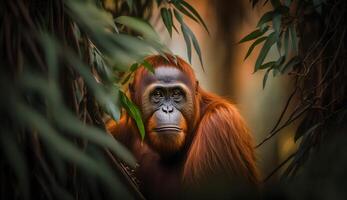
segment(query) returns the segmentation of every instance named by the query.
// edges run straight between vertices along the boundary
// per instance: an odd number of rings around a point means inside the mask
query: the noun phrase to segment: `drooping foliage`
[[[271,71],[274,77],[278,75],[290,75],[293,81],[293,89],[277,122],[269,134],[258,146],[262,145],[286,127],[295,121],[301,119],[299,126],[294,137],[295,142],[299,142],[299,149],[276,168],[268,177],[272,175],[286,163],[290,162],[284,173],[284,177],[293,177],[300,168],[311,156],[311,152],[316,152],[327,142],[336,137],[341,137],[341,132],[346,131],[347,95],[347,71],[345,66],[346,60],[347,18],[347,2],[342,0],[275,0],[267,1],[251,0],[253,6],[270,4],[271,9],[259,19],[256,30],[245,36],[240,42],[253,41],[245,57],[246,59],[257,45],[263,44],[255,64],[254,71],[266,70],[263,81],[264,88]],[[267,57],[272,48],[277,54],[277,59],[268,61]],[[287,109],[293,105],[294,109]]]
[[[173,28],[179,24],[187,44],[187,53],[191,55],[191,41],[202,63],[200,48],[193,33],[183,20],[183,16],[189,17],[206,27],[200,16],[192,6],[183,0],[172,1],[158,0],[143,0],[139,1],[127,0],[104,1],[100,0],[31,0],[33,1],[14,0],[10,1],[1,1],[0,12],[1,25],[0,34],[1,56],[0,67],[0,89],[2,93],[0,103],[1,170],[0,175],[1,186],[0,199],[75,199],[142,198],[132,178],[124,168],[123,162],[133,167],[136,162],[131,154],[119,143],[105,132],[104,123],[105,116],[118,120],[123,109],[135,120],[143,139],[145,135],[139,111],[136,107],[126,96],[124,86],[137,68],[141,63],[151,71],[151,66],[143,61],[144,57],[151,54],[161,54],[170,53],[169,49],[163,45],[158,34],[149,23],[150,17],[160,16],[161,21],[171,34]],[[174,11],[176,20],[171,16]],[[161,9],[161,14],[155,11]]]

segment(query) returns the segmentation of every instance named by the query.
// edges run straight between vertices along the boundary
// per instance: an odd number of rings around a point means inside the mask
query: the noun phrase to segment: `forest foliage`
[[[1,29],[0,38],[1,50],[0,88],[3,94],[0,102],[1,118],[1,199],[96,199],[112,197],[131,198],[143,198],[124,166],[135,167],[136,161],[129,151],[105,132],[105,116],[118,121],[124,108],[136,122],[141,138],[145,138],[145,131],[139,110],[126,95],[126,85],[131,79],[134,72],[141,65],[153,72],[153,67],[143,59],[152,54],[173,54],[162,42],[159,35],[149,22],[151,18],[158,17],[171,36],[173,30],[183,35],[187,45],[187,52],[190,60],[194,49],[202,63],[201,52],[198,42],[193,32],[185,22],[185,18],[191,18],[207,30],[206,25],[196,10],[184,0],[167,1],[163,0],[143,0],[139,1],[127,0],[106,1],[100,0],[38,0],[30,1],[15,0],[1,2]]]

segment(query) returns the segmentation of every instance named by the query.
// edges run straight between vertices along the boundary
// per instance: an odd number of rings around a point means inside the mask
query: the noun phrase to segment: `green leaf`
[[[122,106],[126,109],[130,116],[134,119],[137,126],[142,140],[144,139],[145,135],[145,130],[144,125],[142,120],[140,111],[137,107],[126,95],[126,94],[121,91],[120,92],[120,100],[122,104]]]
[[[289,30],[291,38],[292,44],[292,49],[296,55],[298,51],[297,42],[298,39],[296,35],[295,24],[294,26],[293,24],[289,26]]]
[[[274,31],[278,34],[280,34],[281,26],[281,19],[282,15],[280,13],[276,13],[273,18],[272,21]]]
[[[188,30],[189,29],[185,24],[180,13],[179,13],[175,10],[174,9],[174,14],[176,18],[179,22],[181,25],[181,30],[183,34],[187,49],[187,53],[189,62],[191,63],[191,43],[189,35]]]
[[[238,42],[241,43],[246,42],[252,40],[253,40],[263,35],[268,29],[268,27],[267,27],[262,31],[259,29],[256,30],[252,32],[247,35],[242,39]]]
[[[145,39],[156,41],[160,38],[158,34],[156,32],[151,25],[141,19],[133,17],[127,16],[120,16],[115,19],[116,22],[120,24],[124,25],[142,34]]]
[[[131,65],[130,70],[132,72],[133,72],[137,69],[138,69],[139,66],[138,63],[135,63]]]
[[[183,34],[187,49],[187,53],[189,62],[191,63],[191,59],[192,55],[191,50],[191,43],[189,35],[187,30],[188,30],[186,26],[183,23],[181,26],[181,30]]]
[[[266,84],[268,77],[269,73],[272,68],[269,68],[265,73],[265,74],[263,78],[263,89],[265,89]]]
[[[268,38],[269,37],[265,36],[260,38],[259,38],[250,46],[244,59],[245,61],[251,53],[253,51],[256,46]]]
[[[260,68],[268,53],[270,49],[275,43],[278,39],[278,35],[274,32],[272,32],[268,37],[268,38],[264,44],[260,52],[255,64],[255,72]]]
[[[280,5],[281,7],[281,3],[280,0],[271,0],[271,5],[275,8],[279,7]]]
[[[285,73],[291,70],[292,70],[292,68],[299,64],[301,61],[299,57],[297,56],[294,57],[289,61],[287,63],[281,70],[280,68],[281,73]]]
[[[173,16],[172,11],[173,13],[172,9],[169,9],[169,14],[172,22],[172,26],[177,33],[179,33],[179,32],[175,25],[173,19],[173,18],[172,14]]]
[[[208,29],[205,23],[202,18],[196,10],[189,4],[185,1],[183,1],[185,0],[181,1],[181,4],[189,10],[200,22],[204,27],[205,29],[208,33],[209,34],[210,34]]]
[[[269,68],[273,68],[273,67],[276,63],[276,61],[273,61],[266,63],[260,66],[259,69],[259,70]]]
[[[30,195],[30,186],[29,182],[30,178],[28,176],[28,170],[25,156],[20,149],[22,145],[17,143],[15,139],[16,135],[15,134],[11,134],[6,131],[2,128],[0,136],[0,140],[2,151],[2,162],[4,162],[9,165],[9,166],[14,172],[15,177],[17,178],[19,189],[23,196],[21,197],[29,197]]]
[[[292,1],[293,0],[285,0],[284,3],[284,4],[286,7],[290,7],[290,5]]]
[[[323,4],[322,0],[313,0],[313,5],[317,13],[322,14],[322,2]]]
[[[128,73],[125,79],[122,80],[124,81],[121,81],[122,86],[123,85],[127,83],[130,79],[133,73],[131,72],[132,73]]]
[[[285,32],[284,41],[284,48],[285,54],[284,52],[285,56],[290,56],[288,55],[289,53],[289,29],[287,28]]]
[[[184,24],[184,22],[181,14],[179,12],[178,13],[176,9],[174,9],[174,14],[176,18],[180,24]]]
[[[274,77],[279,73],[282,71],[280,69],[283,64],[285,60],[285,55],[281,56],[280,57],[276,62],[273,68],[273,75]]]
[[[257,27],[260,27],[266,23],[272,20],[275,12],[274,11],[270,11],[266,13],[262,16],[257,25]]]
[[[55,150],[56,154],[62,157],[68,162],[73,163],[90,174],[97,175],[105,184],[109,184],[117,186],[114,191],[122,195],[127,194],[122,198],[129,198],[130,193],[123,193],[127,191],[121,183],[114,175],[111,168],[104,163],[98,162],[87,154],[83,152],[79,149],[73,144],[56,131],[46,118],[41,115],[36,111],[29,107],[17,101],[13,105],[15,117],[21,121],[27,128],[32,129],[30,128],[36,129],[39,137],[51,148]]]
[[[174,6],[182,13],[195,21],[199,23],[199,22],[187,9],[180,4],[180,2],[173,2]]]
[[[200,63],[204,71],[203,61],[202,60],[201,50],[198,42],[194,34],[188,26],[187,28],[188,34],[189,34],[193,43],[194,48],[199,58]]]
[[[142,65],[149,71],[153,74],[154,74],[155,70],[154,72],[154,68],[153,65],[148,62],[145,60],[142,62]]]
[[[107,134],[99,129],[91,126],[87,126],[79,121],[65,106],[56,84],[49,84],[41,77],[36,75],[30,74],[25,74],[20,81],[22,87],[39,92],[43,96],[47,99],[50,110],[55,121],[59,126],[62,130],[66,130],[66,133],[88,140],[93,143],[100,145],[100,146],[109,148],[113,153],[126,162],[130,165],[134,166],[136,162],[131,153],[124,147],[114,139],[111,135]],[[104,94],[104,98],[108,99],[106,103],[111,104],[115,107],[112,100],[108,98],[107,94]]]
[[[171,38],[172,36],[172,23],[173,25],[172,19],[172,15],[169,14],[170,11],[166,8],[161,8],[161,16],[165,26],[168,31],[170,35]]]

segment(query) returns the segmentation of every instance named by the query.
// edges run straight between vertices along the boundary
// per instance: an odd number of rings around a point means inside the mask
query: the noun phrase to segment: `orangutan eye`
[[[172,93],[172,99],[173,97],[174,101],[178,101],[182,100],[184,94],[182,90],[178,88],[175,88]]]
[[[156,89],[152,92],[151,96],[152,100],[157,103],[158,102],[164,97],[163,91],[160,89]]]

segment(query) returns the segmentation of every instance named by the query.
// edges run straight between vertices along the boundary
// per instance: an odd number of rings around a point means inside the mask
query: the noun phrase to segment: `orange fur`
[[[179,180],[187,185],[197,184],[215,175],[221,175],[225,178],[236,181],[240,180],[254,185],[258,183],[258,177],[253,146],[253,141],[245,123],[235,106],[226,100],[218,96],[207,92],[202,89],[197,82],[193,71],[190,65],[178,57],[167,55],[168,59],[155,55],[146,59],[154,68],[164,66],[175,67],[189,76],[192,85],[195,91],[192,91],[194,104],[193,119],[187,119],[188,127],[187,135],[186,139],[178,142],[185,142],[186,149],[183,161],[177,168],[177,176]],[[169,173],[160,166],[160,162],[156,163],[156,168],[151,160],[149,165],[144,155],[155,154],[146,147],[146,152],[138,146],[139,142],[134,123],[125,116],[123,116],[119,124],[109,123],[107,127],[109,131],[127,145],[139,159],[141,169],[141,162],[146,163],[142,165],[150,169],[143,169],[147,174],[141,175],[141,177],[146,176],[153,182],[158,179],[160,186],[163,186],[162,179],[165,175],[159,175],[162,168],[162,174]],[[141,108],[141,93],[143,90],[141,83],[142,77],[146,76],[147,71],[144,67],[140,67],[135,74],[130,95],[133,102]],[[150,135],[145,138],[155,143],[157,139]],[[155,171],[153,176],[150,172],[151,168]],[[149,124],[145,122],[145,126]],[[166,148],[174,148],[169,146]]]

